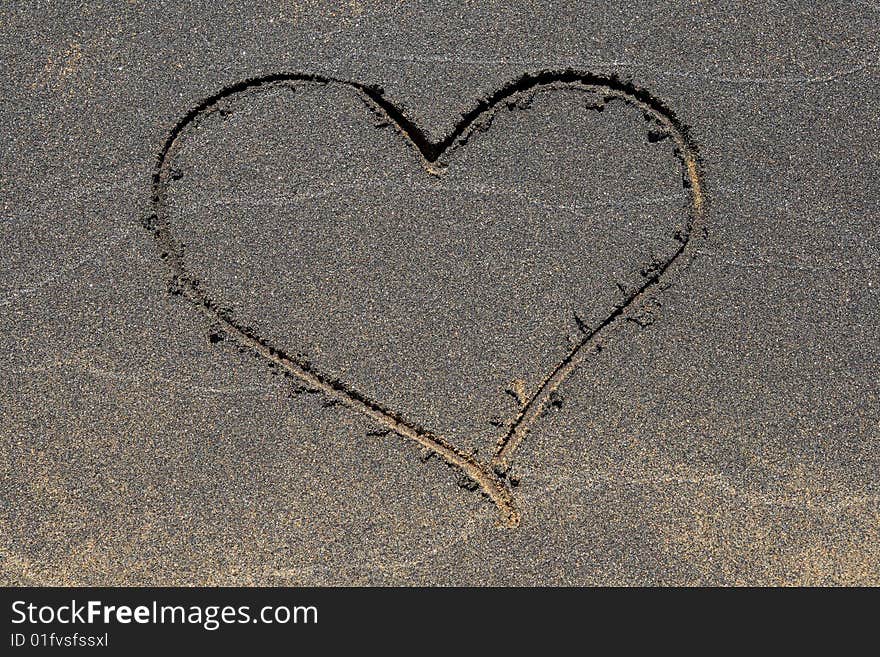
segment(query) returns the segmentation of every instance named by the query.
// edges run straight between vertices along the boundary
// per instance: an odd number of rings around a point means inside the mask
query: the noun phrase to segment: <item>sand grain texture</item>
[[[746,10],[708,3],[502,6],[276,3],[219,11],[204,3],[59,3],[50,10],[12,1],[0,9],[3,157],[0,161],[0,434],[2,485],[0,572],[8,584],[880,584],[878,457],[880,444],[880,265],[877,11],[866,4],[771,3]],[[699,149],[708,202],[707,234],[650,308],[616,327],[613,340],[568,376],[516,452],[504,477],[522,518],[515,530],[498,523],[496,508],[438,457],[290,377],[227,335],[183,295],[170,293],[171,276],[149,229],[156,157],[174,125],[202,100],[238,82],[292,70],[375,87],[435,144],[451,133],[477,102],[528,72],[578,70],[644,89],[672,109]],[[405,139],[361,98],[337,86],[277,85],[261,94],[238,94],[180,140],[167,202],[189,268],[239,325],[442,437],[479,463],[490,462],[497,438],[545,373],[676,247],[693,202],[672,147],[634,105],[568,88],[519,96],[429,171]]]

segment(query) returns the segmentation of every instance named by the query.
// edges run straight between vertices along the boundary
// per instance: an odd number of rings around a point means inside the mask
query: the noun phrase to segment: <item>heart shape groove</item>
[[[697,150],[686,129],[665,104],[645,90],[611,76],[568,70],[524,74],[477,103],[444,138],[434,142],[377,88],[350,81],[306,73],[278,73],[239,81],[202,100],[185,114],[169,132],[159,152],[152,180],[152,212],[143,223],[156,239],[160,255],[172,274],[171,291],[186,298],[221,332],[310,388],[371,418],[386,431],[416,442],[459,470],[497,506],[502,524],[514,528],[521,520],[508,480],[511,458],[571,373],[592,355],[598,353],[625,320],[638,321],[688,263],[705,233],[707,206],[702,169]],[[592,327],[581,325],[578,339],[557,360],[530,394],[522,394],[519,410],[498,437],[492,460],[486,464],[440,435],[424,429],[401,414],[368,397],[349,384],[318,371],[304,357],[292,355],[265,340],[235,318],[209,295],[200,281],[185,266],[182,245],[173,231],[168,207],[170,186],[178,176],[174,160],[185,131],[221,108],[223,101],[239,95],[291,84],[342,88],[359,96],[381,120],[393,126],[416,153],[428,173],[442,177],[441,158],[466,143],[474,130],[487,130],[496,109],[524,94],[573,88],[601,96],[605,102],[618,99],[642,112],[660,138],[671,138],[682,169],[682,179],[690,194],[688,217],[676,236],[675,249],[642,271],[640,283],[627,290],[606,316]]]

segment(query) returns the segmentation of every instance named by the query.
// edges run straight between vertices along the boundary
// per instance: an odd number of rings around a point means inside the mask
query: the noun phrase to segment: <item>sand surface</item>
[[[880,172],[878,7],[870,3],[767,3],[747,8],[727,3],[484,3],[243,3],[239,10],[208,3],[53,3],[51,8],[10,1],[0,8],[0,474],[0,578],[11,584],[880,584]]]

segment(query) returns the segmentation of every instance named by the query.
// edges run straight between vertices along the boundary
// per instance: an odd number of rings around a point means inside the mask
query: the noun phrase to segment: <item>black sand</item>
[[[276,5],[213,13],[193,4],[60,3],[51,11],[13,2],[0,9],[3,72],[0,246],[0,428],[3,478],[0,570],[6,583],[135,584],[552,584],[879,584],[880,268],[877,8],[868,3],[774,4],[748,10],[699,2],[670,7],[631,2],[613,7],[478,8],[430,3],[430,8],[363,3]],[[658,283],[595,338],[600,346],[553,393],[499,480],[512,494],[522,522],[510,529],[471,476],[257,353],[217,322],[225,318],[295,363],[416,428],[439,437],[476,463],[486,465],[524,400],[574,347],[654,278]],[[539,85],[511,95],[474,119],[475,129],[430,163],[390,118],[347,84],[283,79],[282,73],[302,73],[378,87],[425,143],[442,141],[479,102],[527,73],[575,71],[581,82]],[[188,273],[214,305],[215,317],[200,310],[162,255],[154,176],[162,147],[191,110],[219,94],[173,141],[162,207]],[[706,231],[689,235],[695,192],[676,138],[615,89],[637,89],[672,115],[699,153]],[[689,252],[663,273],[685,241]],[[270,85],[245,85],[261,76],[276,76]]]

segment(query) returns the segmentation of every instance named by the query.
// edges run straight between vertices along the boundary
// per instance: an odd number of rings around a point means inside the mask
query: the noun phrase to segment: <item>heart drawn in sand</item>
[[[278,73],[238,82],[201,101],[184,115],[170,131],[159,152],[152,187],[152,213],[144,223],[156,238],[161,257],[173,275],[172,290],[188,299],[222,333],[312,389],[373,419],[383,431],[414,441],[459,470],[498,507],[503,525],[514,527],[521,520],[507,476],[513,454],[554,399],[554,395],[576,368],[599,351],[626,320],[641,321],[691,258],[698,241],[705,237],[706,204],[703,179],[697,152],[687,132],[665,104],[646,91],[612,77],[568,70],[522,75],[477,103],[444,138],[434,142],[379,90],[356,82],[302,73]],[[259,334],[242,321],[235,308],[223,309],[217,301],[218,290],[211,289],[190,271],[169,206],[170,193],[181,173],[177,159],[185,136],[214,114],[225,112],[223,104],[238,98],[250,97],[284,87],[342,91],[363,101],[383,124],[394,127],[400,139],[408,143],[424,168],[426,177],[444,177],[444,159],[457,149],[464,148],[474,132],[490,130],[494,113],[536,93],[553,93],[564,90],[583,91],[601,99],[602,103],[619,101],[641,113],[651,126],[650,141],[669,139],[680,164],[682,180],[689,196],[688,211],[675,233],[674,246],[641,270],[639,283],[621,288],[621,294],[609,311],[586,325],[579,321],[578,337],[557,353],[547,355],[550,365],[527,389],[520,385],[517,391],[519,405],[513,418],[498,425],[497,440],[491,460],[481,460],[449,439],[410,420],[406,408],[391,409],[379,399],[374,399],[351,383],[310,364],[310,360]]]

